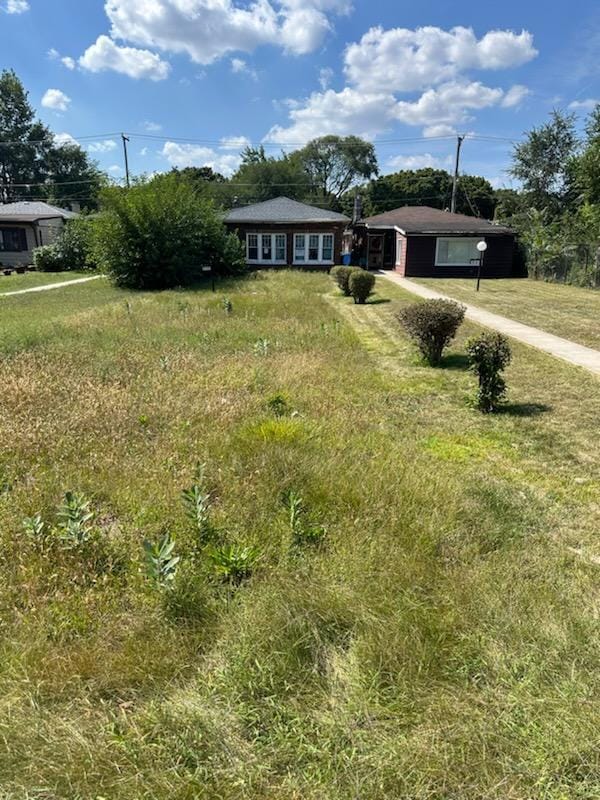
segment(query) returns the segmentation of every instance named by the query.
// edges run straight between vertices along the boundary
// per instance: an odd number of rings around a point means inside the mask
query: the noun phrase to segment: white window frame
[[[293,247],[293,264],[298,265],[335,264],[335,234],[330,231],[321,232],[309,231],[294,234]],[[310,236],[318,236],[318,255],[317,259],[308,259]],[[325,235],[331,237],[331,259],[323,259],[323,243]],[[302,260],[297,259],[297,241],[298,237],[304,237],[304,246],[303,250],[305,258]]]
[[[476,246],[481,237],[436,237],[435,266],[448,267],[472,266],[479,255]],[[443,261],[440,260],[440,243],[445,242],[456,242],[458,241],[465,241],[473,243],[475,252],[477,253],[472,260],[467,262]]]
[[[287,234],[280,232],[268,232],[248,231],[246,234],[246,261],[250,264],[279,265],[283,265],[287,264]],[[249,236],[257,236],[258,259],[249,259]],[[271,237],[271,259],[265,259],[262,257],[263,251],[263,237]],[[283,259],[276,259],[276,252],[277,248],[276,245],[278,236],[283,236],[285,240],[284,247],[284,251],[285,255]]]

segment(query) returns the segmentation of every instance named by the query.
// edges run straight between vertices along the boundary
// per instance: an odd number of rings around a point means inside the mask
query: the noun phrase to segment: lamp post
[[[481,273],[484,259],[484,254],[487,249],[487,244],[485,240],[482,240],[477,243],[476,247],[479,252],[479,257],[477,274],[477,278],[476,291],[478,292],[480,288]]]

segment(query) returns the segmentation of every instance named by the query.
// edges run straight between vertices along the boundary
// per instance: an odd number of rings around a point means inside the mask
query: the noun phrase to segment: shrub
[[[165,588],[172,584],[175,578],[180,557],[172,555],[175,547],[175,542],[169,533],[165,533],[159,542],[156,543],[145,540],[143,544],[146,562],[146,573],[149,578],[155,582],[158,587]]]
[[[93,244],[94,234],[94,218],[82,216],[68,221],[58,236],[55,242],[35,249],[33,253],[34,266],[41,271],[93,270],[97,267],[94,257],[94,248]]]
[[[440,364],[442,354],[444,349],[454,337],[464,318],[465,308],[461,305],[453,301],[441,299],[433,299],[414,304],[403,309],[398,313],[397,318],[408,334],[416,343],[425,361],[433,366]]]
[[[504,335],[494,332],[489,332],[470,340],[467,345],[467,351],[473,371],[478,375],[479,384],[478,393],[478,407],[482,412],[487,413],[493,412],[504,398],[506,390],[506,384],[500,373],[511,361],[511,352],[508,340]]]
[[[355,303],[363,305],[372,292],[375,284],[375,276],[371,273],[363,269],[353,268],[349,278],[349,290],[350,294],[353,298]]]
[[[337,266],[331,269],[330,274],[334,281],[345,296],[349,297],[350,295],[349,280],[352,273],[356,268],[345,266]]]
[[[214,573],[226,582],[236,586],[251,575],[255,563],[260,552],[253,546],[240,546],[233,544],[228,544],[213,549],[209,554]]]
[[[162,289],[193,284],[202,278],[202,266],[210,266],[215,274],[234,274],[246,268],[243,248],[237,236],[227,233],[221,215],[211,200],[197,195],[189,183],[177,180],[176,176],[167,174],[149,181],[141,182],[127,189],[115,187],[105,190],[103,197],[104,210],[98,217],[96,223],[95,249],[99,265],[106,270],[118,286],[137,289]]]
[[[33,263],[36,270],[46,272],[57,272],[62,271],[63,267],[56,245],[52,244],[38,247],[33,250]]]

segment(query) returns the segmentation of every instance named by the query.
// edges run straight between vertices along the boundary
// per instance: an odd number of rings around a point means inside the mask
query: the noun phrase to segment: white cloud
[[[181,168],[189,166],[207,166],[224,175],[230,175],[238,168],[240,161],[239,155],[225,154],[216,152],[212,148],[190,144],[184,144],[166,141],[160,153],[168,162],[171,166]]]
[[[156,81],[165,79],[168,75],[170,70],[170,65],[155,54],[148,50],[119,46],[106,35],[101,35],[94,44],[89,47],[79,59],[79,63],[81,67],[93,72],[112,70],[136,79],[143,78],[148,78]]]
[[[396,170],[416,170],[426,168],[446,169],[452,165],[452,156],[448,156],[443,158],[437,157],[429,153],[408,155],[400,155],[390,158],[388,162],[388,166]]]
[[[74,59],[71,57],[67,56],[61,58],[61,62],[66,68],[70,70],[74,70],[76,67],[76,63]]]
[[[462,83],[456,82],[449,82],[424,92],[417,101],[398,101],[395,108],[395,115],[398,120],[409,125],[422,125],[429,126],[443,124],[449,125],[466,121],[470,118],[467,110],[477,110],[498,104],[503,98],[504,94],[502,89],[488,87],[479,82]]]
[[[54,48],[50,48],[47,52],[47,57],[52,60],[57,60],[60,56],[60,55],[59,51]]]
[[[533,46],[533,39],[530,33],[523,31],[519,34],[508,31],[489,31],[479,41],[471,28],[455,27],[448,32],[436,27],[425,27],[412,30],[401,28],[386,30],[380,27],[373,27],[359,41],[349,45],[344,54],[345,72],[350,83],[366,91],[380,91],[384,86],[387,91],[415,91],[454,79],[467,69],[500,69],[518,66],[534,58],[537,52]]]
[[[162,125],[158,123],[151,121],[145,121],[142,126],[147,132],[155,133],[162,131]]]
[[[111,139],[94,142],[87,145],[87,148],[90,153],[106,153],[112,151],[116,149],[117,145],[116,141]]]
[[[256,71],[247,65],[247,63],[244,59],[238,58],[232,58],[230,64],[231,62],[231,72],[239,74],[243,73],[247,74],[255,80],[259,79]]]
[[[147,147],[143,147],[139,152],[139,155],[143,157],[147,156],[149,151]]]
[[[317,49],[331,28],[330,16],[349,12],[349,0],[259,0],[242,4],[233,0],[112,0],[106,0],[105,9],[112,26],[110,36],[138,45],[155,48],[171,53],[187,53],[192,60],[201,64],[209,64],[231,52],[250,52],[262,45],[275,45],[292,54],[304,54]]]
[[[334,70],[328,67],[320,69],[319,76],[319,83],[323,91],[327,90],[330,85],[334,75]]]
[[[578,100],[573,101],[568,104],[568,108],[575,111],[579,110],[586,111],[590,111],[594,109],[600,102],[600,100],[593,98],[589,98],[580,101]]]
[[[315,92],[302,104],[290,103],[290,126],[285,128],[276,124],[264,139],[282,144],[303,144],[313,138],[326,134],[346,135],[350,133],[366,137],[372,137],[388,129],[395,121],[394,111],[396,102],[393,95],[383,93],[377,94],[366,94],[349,87],[339,92],[330,89],[322,93]]]
[[[61,132],[63,133],[54,134],[54,140],[58,146],[68,145],[75,146],[79,147],[79,143],[67,132]]]
[[[508,108],[519,106],[525,98],[530,94],[530,90],[526,86],[520,85],[513,85],[506,93],[501,103],[502,107]]]
[[[30,8],[28,0],[6,0],[6,3],[2,6],[2,10],[9,14],[19,14],[27,12]]]
[[[123,174],[124,170],[123,169],[120,165],[114,165],[108,166],[108,172],[114,175],[119,175]]]
[[[516,85],[509,89],[490,87],[466,74],[470,70],[495,70],[519,66],[537,55],[530,32],[490,31],[478,39],[471,28],[455,27],[448,31],[435,27],[426,27],[413,30],[399,28],[388,30],[374,26],[358,41],[347,46],[344,55],[344,70],[348,83],[339,93],[328,88],[329,73],[321,74],[322,92],[315,92],[303,100],[287,100],[290,125],[273,127],[266,137],[282,144],[300,143],[325,134],[376,136],[400,122],[412,126],[423,126],[424,138],[455,135],[457,126],[470,121],[474,112],[491,106],[514,107],[522,101],[529,91],[526,86]],[[397,94],[421,92],[417,98],[404,99]]]
[[[72,100],[65,93],[58,89],[48,89],[43,96],[41,102],[43,107],[57,111],[66,111]]]
[[[446,124],[435,124],[426,126],[423,130],[423,134],[424,138],[431,138],[453,136],[457,134],[457,130],[454,126]]]
[[[60,60],[63,65],[70,70],[74,70],[76,67],[76,61],[72,58],[68,56],[62,57],[59,51],[55,48],[50,48],[47,52],[48,58],[52,60]]]
[[[223,137],[220,141],[220,148],[224,150],[241,150],[247,147],[251,144],[250,140],[246,137],[242,136],[238,136],[236,137]]]

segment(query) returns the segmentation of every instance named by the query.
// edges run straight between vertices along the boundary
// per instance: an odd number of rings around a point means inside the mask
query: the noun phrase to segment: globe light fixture
[[[479,292],[480,287],[481,275],[483,264],[484,254],[488,246],[486,240],[481,240],[477,243],[476,247],[479,253],[479,259],[477,271],[477,278],[476,291]]]
[[[485,240],[481,240],[476,245],[477,249],[480,253],[484,253],[487,249],[488,246]]]

